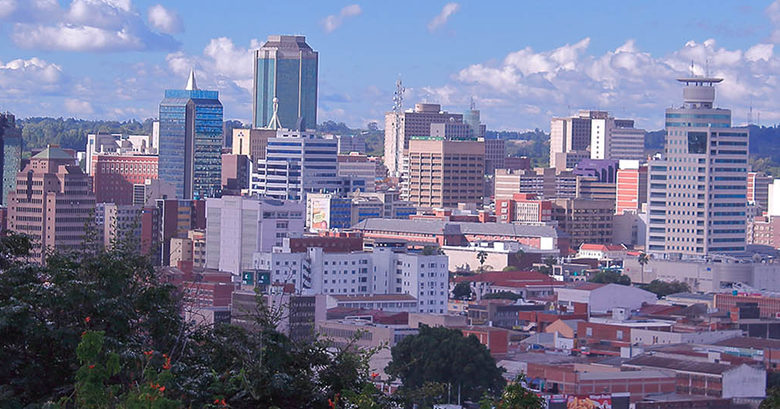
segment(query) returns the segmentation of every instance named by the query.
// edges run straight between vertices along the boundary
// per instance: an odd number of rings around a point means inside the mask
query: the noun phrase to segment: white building
[[[746,243],[746,221],[749,129],[731,127],[731,110],[713,107],[715,92],[714,84],[721,82],[720,78],[691,77],[678,79],[686,85],[683,90],[684,102],[683,107],[666,109],[666,129],[665,154],[662,158],[653,160],[649,164],[648,222],[647,251],[661,255],[702,256],[710,254],[731,254],[744,252]]]
[[[313,131],[294,131],[286,129],[278,129],[276,137],[268,139],[265,158],[257,161],[257,166],[252,172],[250,186],[251,193],[283,200],[303,200],[306,193],[319,192],[338,192],[342,186],[342,180],[338,175],[338,143],[336,139],[319,136]]]
[[[652,293],[638,288],[616,284],[606,284],[584,283],[575,287],[555,288],[555,292],[557,295],[558,304],[568,307],[572,312],[574,303],[578,303],[587,304],[589,313],[606,313],[612,311],[617,308],[622,308],[630,311],[638,309],[644,304],[655,304],[657,300],[656,295]]]
[[[265,198],[261,199],[236,196],[226,196],[219,199],[209,198],[206,202],[206,267],[230,272],[237,275],[254,267],[253,258],[254,252],[271,251],[274,246],[281,246],[285,237],[300,237],[304,230],[304,204],[296,201],[283,201]]]
[[[137,154],[157,154],[157,149],[153,136],[145,135],[102,134],[87,134],[87,144],[85,149],[86,157],[86,173],[91,174],[93,156],[96,154],[120,154],[124,155]]]
[[[140,247],[141,227],[141,222],[140,218],[141,210],[141,206],[125,205],[117,205],[113,203],[97,203],[95,209],[95,222],[101,236],[100,240],[106,248],[110,248],[116,243],[123,242]]]
[[[270,272],[271,283],[294,283],[297,292],[305,294],[318,294],[360,296],[384,294],[408,294],[417,299],[417,312],[434,313],[445,313],[447,308],[448,288],[448,278],[447,257],[443,255],[426,255],[415,253],[399,253],[386,249],[376,249],[372,252],[330,253],[324,252],[322,248],[310,248],[305,252],[293,253],[287,246],[271,252],[257,252],[254,256],[254,270]]]

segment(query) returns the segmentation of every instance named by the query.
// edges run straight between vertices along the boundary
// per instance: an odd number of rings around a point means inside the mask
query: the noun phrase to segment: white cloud
[[[167,9],[161,5],[157,4],[149,8],[148,13],[148,20],[152,27],[158,31],[164,33],[172,34],[182,32],[182,23],[177,13],[171,10]]]
[[[458,3],[452,2],[444,5],[440,13],[431,20],[428,25],[428,30],[432,32],[436,30],[440,27],[446,24],[449,18],[455,13],[459,10],[460,6]]]
[[[0,18],[14,23],[12,37],[16,45],[23,48],[44,50],[104,52],[136,51],[151,50],[171,50],[179,47],[179,43],[163,30],[155,31],[146,25],[142,17],[133,9],[131,0],[73,0],[65,10],[54,0],[36,0],[29,3],[20,3],[16,0],[4,0],[11,12],[0,12]],[[172,20],[167,28],[175,29],[175,24]]]
[[[90,102],[71,98],[66,98],[64,104],[67,111],[72,114],[81,115],[89,115],[95,112]]]
[[[541,51],[526,48],[509,53],[500,63],[478,63],[463,68],[452,76],[452,81],[437,87],[423,88],[431,102],[446,101],[451,104],[467,106],[469,97],[475,95],[480,105],[489,106],[490,128],[516,128],[520,126],[545,126],[552,115],[566,115],[579,108],[611,110],[616,116],[636,118],[638,125],[654,130],[663,126],[663,109],[681,103],[681,88],[674,78],[689,75],[690,65],[694,61],[694,74],[703,75],[708,69],[711,75],[724,78],[717,91],[715,104],[733,109],[733,123],[738,124],[745,122],[747,106],[752,99],[754,111],[760,110],[765,121],[780,121],[780,102],[774,102],[780,80],[780,58],[773,55],[773,44],[757,44],[745,50],[721,48],[712,38],[701,42],[689,41],[676,51],[663,56],[654,56],[641,50],[632,39],[614,49],[599,55],[588,53],[589,39],[585,38],[579,42]]]
[[[322,23],[326,33],[330,33],[334,31],[341,26],[346,19],[352,17],[360,15],[362,12],[360,5],[356,4],[352,4],[341,9],[339,14],[330,15],[325,18]]]
[[[4,64],[0,61],[0,88],[6,96],[19,96],[49,94],[60,90],[64,76],[61,67],[57,65],[35,57],[28,59],[16,59]]]

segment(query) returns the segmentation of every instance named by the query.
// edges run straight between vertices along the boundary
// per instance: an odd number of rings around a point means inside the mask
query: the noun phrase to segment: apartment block
[[[612,238],[613,218],[615,201],[604,200],[582,199],[552,199],[552,220],[558,222],[558,228],[567,233],[570,237],[572,247],[577,247],[583,243],[602,244],[612,244]]]
[[[494,194],[495,199],[510,199],[516,193],[534,194],[540,199],[565,198],[572,198],[576,197],[577,176],[572,171],[558,171],[554,168],[537,168],[532,170],[522,170],[500,169],[496,170],[494,183],[495,187]]]
[[[648,169],[647,165],[640,165],[638,161],[634,161],[620,160],[620,167],[617,172],[616,201],[616,214],[620,215],[629,212],[637,213],[642,210],[642,206],[647,202],[648,176]]]
[[[128,155],[106,154],[94,154],[91,159],[92,165],[90,174],[93,178],[93,189],[97,203],[113,203],[119,205],[133,205],[133,191],[134,185],[143,184],[147,181],[158,178],[158,157],[150,155]]]

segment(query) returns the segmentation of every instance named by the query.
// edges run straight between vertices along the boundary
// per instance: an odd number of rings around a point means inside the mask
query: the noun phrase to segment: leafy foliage
[[[773,409],[780,408],[780,387],[775,387],[768,390],[767,397],[759,404],[759,409]]]
[[[643,288],[655,294],[660,298],[668,295],[683,292],[689,292],[690,288],[687,283],[682,282],[678,281],[667,282],[655,279]]]
[[[399,391],[408,403],[422,403],[419,393],[433,384],[460,386],[463,399],[478,400],[484,393],[497,394],[506,383],[501,375],[502,369],[497,367],[494,359],[484,345],[480,344],[477,338],[473,336],[464,337],[460,330],[438,327],[434,328],[422,325],[418,335],[406,337],[391,349],[392,359],[385,370],[389,375],[402,379],[403,385]]]
[[[482,297],[484,299],[505,299],[515,301],[522,298],[521,296],[517,294],[510,291],[501,291],[487,294]]]
[[[461,300],[467,300],[472,298],[473,292],[471,289],[470,283],[465,281],[457,283],[453,289],[452,296],[454,299]]]
[[[58,401],[61,407],[179,408],[231,407],[237,408],[276,407],[323,407],[338,394],[353,396],[365,395],[381,403],[381,397],[363,393],[370,384],[368,370],[369,354],[357,353],[350,346],[339,348],[324,340],[296,343],[277,331],[263,304],[259,302],[256,332],[233,326],[193,327],[183,321],[181,300],[177,288],[163,282],[146,259],[122,246],[107,250],[93,250],[49,255],[45,266],[26,263],[23,259],[29,244],[23,236],[0,237],[0,261],[3,267],[0,276],[0,331],[3,335],[0,351],[0,399],[5,407],[37,407]]]
[[[17,126],[22,126],[22,138],[27,149],[43,148],[48,144],[58,144],[64,148],[83,150],[86,144],[88,133],[117,133],[140,134],[151,134],[153,119],[146,119],[143,123],[133,120],[123,122],[98,120],[93,121],[70,118],[33,117],[17,120]]]
[[[525,377],[521,374],[516,378],[514,382],[507,385],[504,389],[499,399],[493,399],[489,397],[484,397],[480,402],[480,409],[541,409],[545,407],[545,401],[535,393],[525,387]]]
[[[627,286],[631,285],[631,281],[629,277],[618,272],[614,271],[604,270],[606,271],[601,271],[592,275],[588,281],[595,283],[601,283],[606,284],[613,283]]]

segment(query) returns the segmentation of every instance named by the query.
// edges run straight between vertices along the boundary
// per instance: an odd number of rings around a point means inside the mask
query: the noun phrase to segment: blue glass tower
[[[176,188],[177,197],[183,199],[198,199],[221,196],[221,154],[223,123],[223,108],[218,96],[218,91],[198,90],[195,81],[192,70],[185,90],[165,90],[165,97],[160,104],[159,119],[160,123],[158,178],[173,184]]]
[[[4,114],[0,113],[0,160],[2,160],[2,190],[0,193],[3,206],[9,206],[9,194],[15,190],[17,173],[20,171],[21,159],[22,141],[21,130],[15,126],[15,116],[9,113]]]
[[[255,51],[255,58],[253,128],[267,127],[273,115],[273,98],[278,98],[278,117],[282,127],[289,129],[301,129],[299,118],[303,120],[304,128],[315,129],[317,121],[317,97],[318,53],[307,44],[304,36],[269,36],[267,41],[260,49]]]

